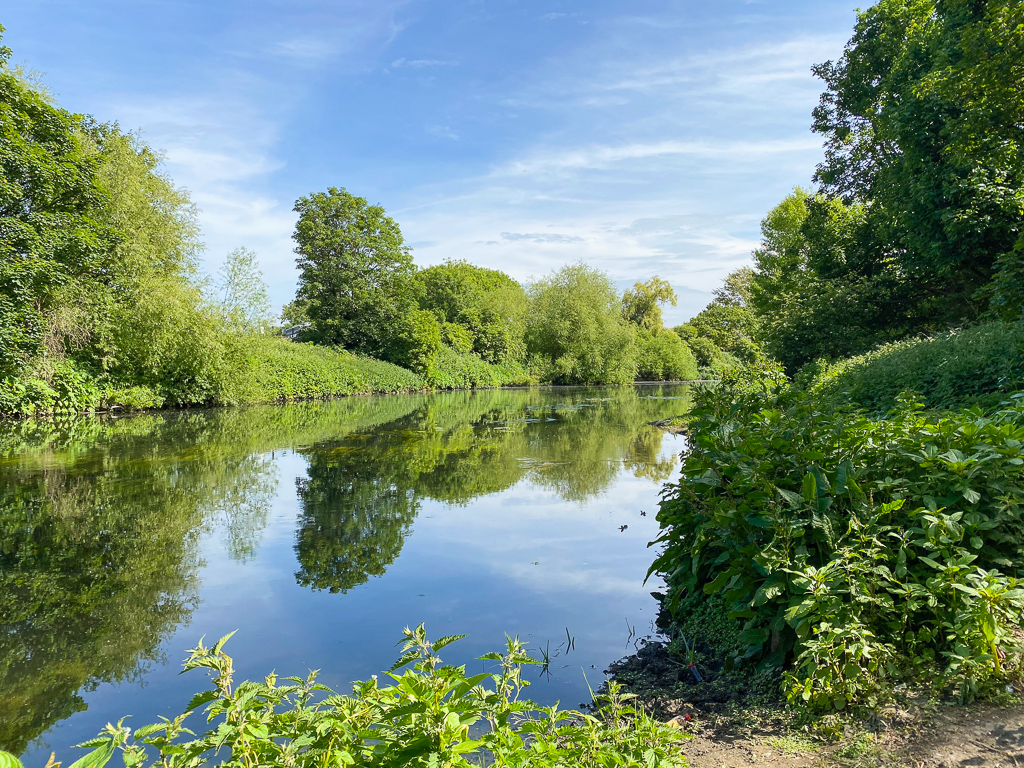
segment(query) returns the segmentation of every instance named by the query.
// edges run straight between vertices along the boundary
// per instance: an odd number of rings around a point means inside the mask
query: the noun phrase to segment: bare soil
[[[663,643],[652,642],[640,647],[639,652],[616,663],[609,671],[632,692],[637,693],[651,714],[693,736],[686,750],[692,768],[1015,768],[1024,768],[1024,703],[1003,707],[991,704],[949,705],[913,699],[902,708],[890,707],[868,722],[843,724],[840,736],[830,742],[797,725],[781,702],[749,701],[737,680],[728,680],[728,674],[713,668],[704,670],[704,683],[694,684],[687,670],[671,659]]]
[[[694,735],[686,751],[692,768],[891,768],[1008,768],[1024,765],[1024,705],[1005,708],[986,705],[971,705],[962,707],[940,707],[909,724],[890,727],[844,739],[837,744],[825,744],[792,737],[783,730],[742,728],[733,723],[702,722],[699,715],[682,726]]]

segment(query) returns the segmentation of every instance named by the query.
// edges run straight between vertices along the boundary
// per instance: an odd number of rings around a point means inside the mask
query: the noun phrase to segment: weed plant
[[[347,766],[454,768],[488,763],[511,768],[602,766],[609,768],[685,768],[681,734],[652,720],[614,685],[595,701],[598,707],[592,714],[541,707],[519,697],[528,682],[522,677],[523,664],[536,664],[518,640],[508,639],[505,653],[490,653],[481,658],[498,663],[498,671],[468,676],[463,666],[444,665],[437,652],[461,637],[451,636],[429,642],[422,625],[413,631],[406,628],[401,659],[382,677],[354,683],[352,696],[338,695],[316,681],[316,674],[279,680],[273,673],[260,682],[234,683],[233,659],[222,651],[227,636],[208,649],[200,642],[184,664],[185,670],[207,669],[214,687],[193,697],[185,714],[131,731],[122,722],[109,726],[95,739],[80,746],[93,750],[68,768],[103,768],[119,751],[125,767],[192,768],[203,765],[316,767]]]
[[[880,703],[896,681],[925,679],[965,700],[997,691],[1020,676],[1014,634],[1024,611],[1024,592],[1018,583],[1024,540],[1021,504],[1024,497],[1024,395],[1016,395],[988,413],[977,407],[947,414],[924,415],[922,403],[902,397],[887,418],[880,421],[788,385],[780,374],[747,372],[697,394],[698,406],[690,413],[690,442],[679,484],[666,490],[659,513],[664,550],[651,568],[665,576],[669,588],[663,606],[677,622],[704,595],[720,595],[739,632],[731,660],[783,671],[783,689],[791,702],[820,712]]]
[[[536,383],[536,377],[531,376],[524,367],[515,362],[489,363],[471,352],[459,352],[446,346],[442,346],[423,374],[427,385],[434,389],[466,389],[482,387],[514,386]]]
[[[1008,323],[998,322],[978,326],[932,338],[910,339],[885,345],[871,352],[833,364],[823,363],[810,364],[796,379],[817,395],[841,402],[854,402],[875,415],[882,415],[895,406],[897,398],[904,390],[918,394],[930,409],[947,409],[968,405],[985,399],[998,404],[999,395],[1024,387],[1024,322]]]

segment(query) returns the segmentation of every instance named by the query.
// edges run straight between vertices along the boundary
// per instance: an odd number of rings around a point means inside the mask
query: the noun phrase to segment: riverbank
[[[838,363],[813,365],[791,381],[770,367],[729,377],[716,388],[695,388],[695,407],[686,415],[688,439],[680,481],[664,491],[659,513],[661,551],[653,569],[666,579],[658,625],[668,641],[650,644],[607,670],[663,721],[673,722],[697,736],[688,750],[693,765],[841,766],[1012,765],[1024,745],[1022,625],[1024,597],[1015,578],[1020,566],[1019,522],[1024,501],[1024,417],[1021,366],[1022,325],[993,323],[929,339],[907,341]]]
[[[1024,764],[1024,702],[1007,694],[1002,701],[956,705],[940,702],[923,692],[909,692],[898,701],[862,717],[842,716],[808,721],[779,699],[774,702],[739,692],[731,701],[699,691],[698,685],[671,685],[680,668],[670,660],[665,643],[652,642],[606,670],[629,692],[637,695],[649,714],[692,737],[682,748],[691,768],[921,768],[1005,768]],[[717,672],[706,668],[703,673],[712,684]]]

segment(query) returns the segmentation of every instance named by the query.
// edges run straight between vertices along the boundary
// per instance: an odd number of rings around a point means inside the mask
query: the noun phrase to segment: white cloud
[[[427,133],[438,137],[457,141],[459,138],[459,134],[448,126],[432,126],[427,129]]]
[[[406,67],[417,69],[436,67],[442,67],[455,66],[458,62],[429,59],[419,59],[409,60],[402,57],[391,62],[390,69],[396,69]]]

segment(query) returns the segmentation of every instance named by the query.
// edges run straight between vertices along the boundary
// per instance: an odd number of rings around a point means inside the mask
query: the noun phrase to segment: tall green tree
[[[346,191],[331,187],[327,191],[299,198],[294,209],[299,215],[294,234],[300,272],[298,298],[305,303],[310,326],[302,338],[318,343],[334,345],[386,360],[396,360],[395,340],[401,336],[405,319],[416,307],[413,261],[398,225],[382,208]]]
[[[96,178],[97,161],[81,140],[81,118],[56,107],[9,68],[10,48],[0,46],[0,380],[43,353],[47,327],[46,316],[54,307],[62,290],[72,282],[103,281],[118,233],[95,219],[93,212],[103,197]]]
[[[636,371],[635,332],[622,316],[621,301],[614,284],[606,274],[581,263],[566,266],[533,284],[529,287],[530,305],[526,337],[528,350],[546,367],[545,378],[558,383],[626,383],[634,380]]]
[[[817,358],[833,359],[857,354],[921,328],[914,313],[921,306],[920,287],[912,285],[884,265],[874,271],[852,269],[847,262],[856,261],[871,247],[858,240],[864,234],[862,208],[855,204],[848,206],[835,198],[815,197],[798,188],[767,215],[762,224],[762,244],[754,253],[754,270],[749,283],[749,302],[755,316],[752,330],[757,341],[790,372]]]
[[[722,286],[713,292],[714,298],[703,311],[675,330],[694,348],[695,354],[700,350],[701,364],[714,367],[715,352],[724,352],[746,362],[754,362],[761,354],[760,345],[754,340],[757,324],[751,300],[755,272],[749,267],[744,267],[729,273]],[[709,350],[707,344],[714,345]]]
[[[217,288],[219,304],[224,315],[230,325],[244,332],[260,332],[266,329],[270,318],[270,303],[262,272],[259,267],[258,258],[256,253],[243,247],[230,252],[218,272]]]
[[[1019,85],[1024,74],[1024,8],[1018,0],[882,0],[859,14],[855,31],[841,59],[815,67],[828,88],[814,114],[814,129],[826,137],[826,158],[817,172],[824,193],[848,203],[862,203],[871,243],[860,263],[847,263],[853,273],[866,278],[879,269],[894,269],[928,305],[916,314],[922,327],[973,318],[985,311],[989,300],[1014,314],[1014,280],[999,279],[993,295],[992,279],[1020,267],[1018,247],[1024,228],[1024,102]]]
[[[632,290],[625,291],[622,298],[622,311],[626,320],[641,328],[655,334],[662,330],[664,326],[661,306],[666,303],[672,306],[677,306],[677,296],[670,283],[655,276],[646,282],[637,282]]]

